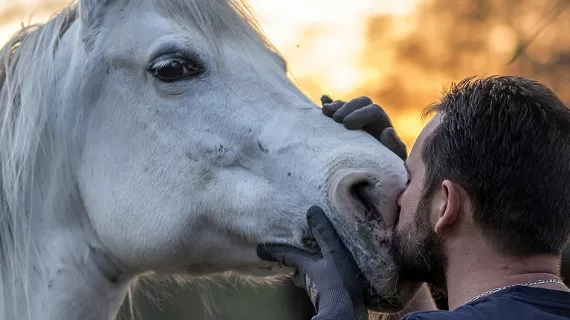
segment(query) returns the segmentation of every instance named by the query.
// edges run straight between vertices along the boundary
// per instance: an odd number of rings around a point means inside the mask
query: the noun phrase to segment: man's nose
[[[397,199],[397,203],[398,209],[401,209],[402,205],[402,199],[404,194],[406,190],[406,188],[402,188],[401,192],[399,194]]]

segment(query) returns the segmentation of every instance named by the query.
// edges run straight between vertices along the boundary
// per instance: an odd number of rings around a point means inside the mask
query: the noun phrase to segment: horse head
[[[320,110],[288,79],[284,60],[262,35],[245,6],[230,0],[175,0],[171,1],[83,0],[58,14],[44,25],[24,29],[4,47],[0,97],[0,111],[3,121],[0,133],[1,154],[0,159],[2,198],[0,239],[1,247],[3,309],[6,318],[97,319],[113,316],[132,282],[147,272],[201,276],[230,271],[257,276],[271,276],[291,271],[261,260],[255,255],[258,243],[281,243],[311,249],[305,214],[310,205],[323,206],[375,290],[386,298],[378,305],[383,311],[397,310],[410,299],[418,285],[401,280],[389,252],[392,232],[397,216],[396,198],[405,185],[406,175],[402,160],[364,132],[347,130],[321,114]]]

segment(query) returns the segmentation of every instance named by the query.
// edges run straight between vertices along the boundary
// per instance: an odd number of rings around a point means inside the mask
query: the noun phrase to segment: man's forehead
[[[406,163],[406,167],[412,167],[418,164],[418,162],[421,162],[421,152],[423,148],[423,145],[425,141],[433,132],[441,122],[442,115],[438,113],[431,119],[423,129],[418,137],[415,142],[410,153],[410,155]]]

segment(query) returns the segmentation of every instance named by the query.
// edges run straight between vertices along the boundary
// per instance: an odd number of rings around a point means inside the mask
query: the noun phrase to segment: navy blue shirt
[[[532,319],[555,320],[570,319],[570,292],[540,288],[524,287],[519,286],[506,289],[473,302],[460,307],[452,311],[426,311],[409,313],[402,319],[409,320],[448,320],[463,319],[467,320],[476,319],[496,319],[500,320],[523,319]]]

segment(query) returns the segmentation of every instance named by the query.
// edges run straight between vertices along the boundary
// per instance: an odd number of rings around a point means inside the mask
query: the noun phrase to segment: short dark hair
[[[445,178],[457,183],[467,191],[474,207],[474,221],[483,233],[488,236],[503,254],[514,256],[541,254],[559,254],[567,243],[570,233],[570,112],[553,91],[537,81],[515,76],[494,76],[482,79],[468,78],[452,86],[439,102],[426,110],[426,114],[436,112],[443,116],[441,123],[426,140],[422,152],[422,158],[426,166],[425,189],[424,196],[431,196]]]

